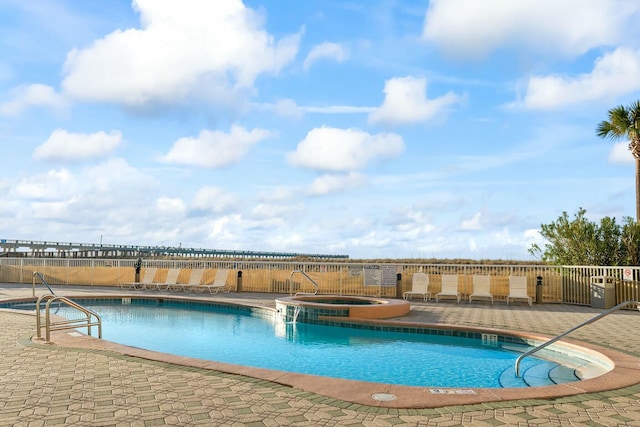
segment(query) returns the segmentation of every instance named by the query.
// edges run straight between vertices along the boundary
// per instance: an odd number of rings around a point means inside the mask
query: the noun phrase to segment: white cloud
[[[290,117],[297,118],[301,117],[305,114],[300,107],[296,103],[296,102],[290,99],[280,99],[273,103],[254,104],[253,107],[258,110],[272,112],[280,116],[285,117]]]
[[[481,219],[482,215],[482,212],[478,212],[471,217],[471,218],[461,221],[460,230],[469,231],[477,231],[482,229]]]
[[[545,240],[540,233],[540,230],[536,229],[528,229],[523,232],[522,240],[522,244],[527,250],[535,244],[539,246],[537,247],[544,248]]]
[[[214,219],[207,224],[209,231],[207,237],[212,240],[220,242],[226,242],[228,246],[235,238],[232,229],[234,230],[238,228],[239,216],[234,215]]]
[[[105,162],[72,172],[63,168],[21,179],[13,185],[8,196],[17,203],[12,207],[12,215],[17,218],[16,225],[26,237],[37,238],[32,229],[37,223],[32,222],[34,218],[50,220],[40,232],[41,238],[56,239],[63,241],[95,241],[104,233],[107,241],[125,243],[134,238],[139,243],[145,243],[150,235],[172,229],[177,225],[176,217],[181,218],[184,211],[175,197],[157,197],[158,184],[154,179],[132,167],[124,159],[111,159]],[[75,232],[77,237],[70,237]]]
[[[379,123],[395,125],[428,121],[452,105],[460,102],[461,98],[457,95],[450,92],[439,98],[431,99],[426,99],[427,79],[409,76],[400,78],[394,78],[386,81],[384,90],[385,98],[381,107],[369,114],[369,123]]]
[[[423,31],[423,38],[439,47],[448,54],[456,57],[480,58],[502,47],[506,46],[538,52],[549,52],[572,56],[580,55],[595,47],[610,45],[625,41],[630,35],[637,32],[634,14],[640,12],[640,3],[626,0],[516,0],[431,0],[426,14]]]
[[[409,242],[414,242],[426,236],[435,230],[435,226],[431,222],[427,216],[421,211],[415,210],[412,208],[405,207],[389,212],[392,218],[388,221],[390,225],[393,225],[394,232],[393,233],[395,239]]]
[[[310,113],[327,114],[356,114],[369,113],[375,111],[376,107],[356,106],[334,105],[336,106],[304,106],[298,107],[304,112]]]
[[[38,219],[57,220],[64,222],[68,221],[68,218],[71,216],[74,209],[74,205],[81,199],[74,197],[68,200],[60,201],[32,202],[30,205],[31,213],[33,217]]]
[[[255,144],[272,136],[271,132],[257,128],[249,131],[241,126],[233,125],[229,133],[218,131],[202,130],[197,138],[187,137],[178,139],[167,154],[161,159],[165,162],[208,168],[216,168],[226,166],[239,161],[250,149]]]
[[[125,159],[114,158],[91,167],[82,170],[77,180],[86,188],[85,192],[99,200],[110,198],[109,203],[118,204],[126,203],[130,205],[145,204],[150,191],[156,188],[157,182],[152,178],[129,164]]]
[[[289,248],[293,247],[297,248],[304,247],[305,240],[304,236],[298,233],[284,233],[273,237],[275,242],[276,241],[281,243],[279,244],[283,247]]]
[[[64,67],[65,73],[63,87],[68,94],[77,99],[115,103],[132,107],[150,106],[180,102],[191,96],[208,97],[229,97],[231,92],[242,89],[251,89],[256,78],[263,73],[277,73],[294,58],[297,52],[300,34],[288,36],[277,41],[262,28],[264,19],[239,0],[216,1],[194,0],[185,3],[179,0],[134,0],[133,6],[140,13],[141,27],[115,31],[96,41],[89,48],[73,50],[69,53]]]
[[[77,162],[104,157],[116,149],[122,142],[122,136],[120,132],[116,131],[112,131],[108,134],[102,131],[90,134],[76,133],[70,133],[62,129],[55,129],[46,141],[35,149],[33,158],[37,160],[47,160]]]
[[[391,241],[390,237],[382,236],[374,231],[372,231],[360,237],[350,239],[349,241],[351,245],[355,248],[382,248],[387,247]]]
[[[296,188],[283,185],[271,187],[261,191],[257,196],[257,200],[264,202],[282,202],[287,201],[293,199],[297,199],[299,196],[299,190]]]
[[[273,203],[259,203],[250,210],[251,217],[255,219],[282,219],[299,217],[304,214],[305,209],[303,203],[291,204],[287,204],[283,203],[279,204]]]
[[[624,142],[614,143],[609,155],[609,162],[616,164],[634,164],[635,160],[629,149],[629,142]]]
[[[159,197],[156,201],[155,208],[156,212],[160,214],[166,218],[181,218],[185,213],[187,209],[185,204],[182,199],[178,198],[166,197]]]
[[[12,99],[10,101],[0,104],[0,114],[8,116],[17,116],[29,107],[45,107],[57,112],[65,112],[68,107],[68,102],[64,97],[56,93],[54,88],[41,84],[32,84],[30,85],[25,85],[14,88],[11,92]]]
[[[230,209],[239,205],[239,201],[237,197],[221,188],[213,186],[206,186],[199,189],[194,196],[191,202],[191,208],[197,210],[217,213],[227,211]]]
[[[362,169],[371,161],[377,158],[387,159],[400,155],[404,150],[404,143],[402,137],[393,133],[370,134],[355,128],[342,129],[329,127],[313,128],[298,145],[296,151],[288,153],[287,158],[290,163],[297,166],[319,170],[332,171],[352,171]]]
[[[302,67],[307,70],[318,60],[326,59],[333,60],[337,62],[343,62],[349,57],[348,51],[341,45],[337,43],[325,42],[313,47],[305,59]]]
[[[307,190],[307,193],[311,195],[324,195],[345,190],[362,187],[366,182],[366,178],[364,175],[353,172],[348,174],[342,175],[331,174],[318,177],[314,180]]]
[[[361,114],[375,112],[377,107],[339,105],[313,106],[300,106],[294,101],[290,99],[283,99],[272,103],[255,104],[253,105],[257,110],[268,111],[272,112],[280,116],[287,117],[293,117],[297,118],[302,117],[304,113],[327,114]]]
[[[522,102],[523,107],[531,109],[551,109],[577,103],[628,94],[640,89],[640,52],[624,48],[618,48],[614,52],[608,53],[597,59],[591,73],[583,74],[573,78],[556,76],[533,77],[528,80],[527,92]]]
[[[59,170],[52,170],[40,175],[36,175],[20,180],[10,192],[11,197],[30,200],[50,200],[63,199],[68,197],[74,193],[74,189],[77,188],[77,182],[71,172],[64,168]]]

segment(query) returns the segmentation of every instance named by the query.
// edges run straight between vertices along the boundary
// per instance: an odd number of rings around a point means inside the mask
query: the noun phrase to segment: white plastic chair
[[[528,295],[527,288],[527,276],[509,276],[509,293],[506,300],[508,306],[510,299],[523,299],[527,300],[530,306],[532,305],[532,298]]]
[[[180,272],[180,268],[171,268],[168,272],[164,283],[156,282],[158,283],[148,283],[143,285],[143,289],[168,290],[172,286],[176,285],[178,277]]]
[[[202,285],[193,288],[201,291],[207,290],[211,293],[217,293],[220,291],[227,293],[231,290],[231,286],[226,284],[226,281],[229,271],[228,269],[218,269],[213,283],[209,285]]]
[[[180,290],[186,291],[193,290],[198,286],[199,286],[205,269],[192,269],[188,283],[183,284],[177,283],[170,286],[168,288],[175,291]]]
[[[444,274],[442,276],[442,287],[441,292],[436,294],[436,302],[438,302],[440,297],[449,296],[456,297],[458,304],[461,299],[461,295],[458,289],[458,275]]]
[[[422,296],[424,301],[428,301],[431,297],[431,293],[428,289],[429,281],[429,277],[426,273],[418,272],[413,275],[412,280],[412,287],[411,291],[407,291],[403,293],[403,299],[408,300],[415,295]]]
[[[471,303],[474,298],[483,298],[490,299],[493,306],[494,299],[490,289],[490,275],[473,275],[472,280],[473,286],[473,290],[469,297],[469,303]]]
[[[152,284],[157,270],[157,268],[146,268],[143,277],[141,281],[135,282],[125,283],[121,285],[122,288],[127,287],[131,289],[143,289],[147,285]]]

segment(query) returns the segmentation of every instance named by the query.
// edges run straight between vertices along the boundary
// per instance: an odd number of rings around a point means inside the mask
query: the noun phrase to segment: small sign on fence
[[[623,273],[623,280],[626,281],[633,281],[633,272],[631,268],[624,268]]]
[[[366,286],[396,286],[396,265],[383,264],[381,265],[368,265],[364,266],[365,277],[364,284]]]

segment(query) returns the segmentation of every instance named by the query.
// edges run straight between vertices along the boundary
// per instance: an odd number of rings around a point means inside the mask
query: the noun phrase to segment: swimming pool
[[[517,349],[517,342],[499,344],[496,340],[485,341],[459,331],[458,336],[439,334],[434,331],[387,328],[378,330],[312,324],[285,322],[271,310],[258,310],[220,304],[188,303],[157,299],[132,300],[128,298],[97,302],[93,300],[79,300],[83,305],[98,312],[103,317],[103,339],[160,352],[259,368],[378,383],[438,387],[471,387],[486,388],[527,386],[523,381],[514,381],[513,366],[518,353],[501,348]],[[541,365],[548,371],[558,365],[540,359],[526,358],[522,366],[525,371]],[[74,317],[68,310],[63,308],[57,314]]]

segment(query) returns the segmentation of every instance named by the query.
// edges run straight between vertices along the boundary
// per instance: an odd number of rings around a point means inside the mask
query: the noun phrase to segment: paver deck
[[[56,345],[34,344],[35,324],[33,316],[0,309],[0,426],[154,426],[158,425],[247,426],[363,426],[548,425],[574,425],[607,426],[640,425],[640,385],[633,385],[616,390],[550,399],[535,399],[452,406],[428,409],[397,409],[356,404],[264,380],[207,369],[139,358],[102,350],[71,348]],[[552,335],[562,332],[602,311],[594,308],[565,305],[511,305],[483,303],[416,302],[406,320],[417,323],[444,324],[512,330]],[[640,356],[640,313],[627,311],[615,313],[572,334],[572,338],[635,356]],[[231,293],[222,295],[199,295],[202,299],[225,300],[273,307],[276,295]],[[95,287],[55,287],[60,295],[103,294],[121,294],[123,290]],[[31,296],[31,287],[0,283],[0,300]]]

